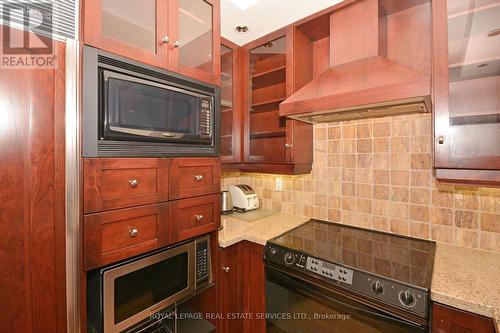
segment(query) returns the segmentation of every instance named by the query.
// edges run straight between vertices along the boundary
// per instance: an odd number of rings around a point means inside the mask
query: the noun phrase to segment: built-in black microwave
[[[121,57],[85,45],[83,52],[83,115],[82,122],[83,156],[88,157],[112,156],[116,157],[137,156],[217,156],[219,152],[220,100],[220,88],[214,85],[208,84]]]

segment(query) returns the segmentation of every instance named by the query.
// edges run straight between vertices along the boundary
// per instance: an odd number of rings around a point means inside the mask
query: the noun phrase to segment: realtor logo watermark
[[[0,2],[3,25],[2,26],[2,48],[0,51],[0,68],[5,69],[44,69],[55,68],[57,65],[57,58],[56,49],[52,38],[53,18],[53,3],[45,1],[29,1],[25,2],[17,1]]]

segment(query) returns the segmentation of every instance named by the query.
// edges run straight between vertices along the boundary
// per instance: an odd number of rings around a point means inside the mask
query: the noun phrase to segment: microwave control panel
[[[200,134],[210,136],[211,132],[211,101],[208,99],[203,99],[201,103],[200,125]]]

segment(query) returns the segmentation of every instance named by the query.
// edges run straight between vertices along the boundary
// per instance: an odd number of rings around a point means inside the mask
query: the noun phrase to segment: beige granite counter
[[[496,321],[497,332],[500,332],[500,253],[496,253],[462,247],[441,243],[437,243],[435,258],[431,291],[431,300],[460,309],[492,318]]]
[[[257,220],[252,222],[245,221],[234,217],[230,215],[225,215],[221,216],[222,229],[219,233],[219,245],[224,248],[232,245],[244,240],[250,241],[258,244],[265,245],[266,241],[277,236],[306,222],[309,218],[303,217],[291,216],[280,213],[278,213]]]

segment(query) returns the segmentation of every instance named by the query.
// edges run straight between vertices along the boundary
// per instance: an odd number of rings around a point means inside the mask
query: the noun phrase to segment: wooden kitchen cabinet
[[[219,312],[224,315],[224,319],[220,321],[220,332],[225,333],[241,332],[248,333],[264,333],[266,330],[266,323],[263,314],[265,314],[265,272],[263,258],[264,247],[254,243],[245,241],[220,250],[220,266],[219,293],[220,307]],[[227,313],[232,314],[240,314],[240,318],[232,319],[228,318]]]
[[[241,54],[245,52],[243,49],[230,41],[222,38],[221,49],[221,110],[222,114],[221,119],[221,155],[222,163],[238,163],[242,162],[241,151],[242,125],[242,92],[243,88],[240,76],[239,66],[241,66]]]
[[[220,0],[84,0],[84,43],[128,58],[183,74],[203,81],[218,84],[220,80],[220,48]]]
[[[311,124],[279,116],[279,104],[294,92],[302,87],[295,83],[294,49],[293,35],[294,31],[292,27],[286,27],[261,38],[242,47],[237,53],[237,73],[236,81],[238,95],[233,103],[237,107],[232,110],[242,116],[240,119],[223,115],[222,130],[226,129],[226,134],[239,135],[242,143],[241,163],[236,154],[222,162],[229,163],[236,163],[240,162],[237,166],[225,164],[225,169],[237,169],[242,171],[287,174],[300,174],[310,172],[312,163],[312,142],[313,130]],[[233,139],[233,153],[234,151],[234,142],[239,143]],[[240,125],[233,122],[240,121]]]
[[[169,183],[169,165],[170,161],[168,159],[146,158],[88,158],[83,161],[84,167],[84,213],[89,213],[107,210],[161,202],[168,200]]]
[[[242,286],[243,274],[243,266],[240,258],[239,243],[226,248],[220,248],[220,265],[218,274],[219,278],[218,284],[219,292],[219,311],[223,318],[220,322],[219,333],[225,333],[242,332],[243,322],[241,318],[235,318],[231,315],[241,313],[243,308]]]
[[[500,185],[500,89],[500,55],[499,51],[500,37],[494,30],[498,28],[498,17],[500,13],[500,2],[488,6],[472,5],[467,1],[449,1],[433,1],[434,67],[434,139],[436,176],[439,180],[466,183],[473,183],[489,185]]]
[[[495,331],[493,320],[489,318],[463,311],[446,306],[437,303],[433,303],[432,310],[432,333],[494,333]]]
[[[294,62],[293,31],[292,27],[287,27],[250,43],[245,46],[248,51],[248,67],[241,70],[247,75],[248,88],[248,106],[244,110],[243,118],[244,126],[244,171],[255,171],[296,174],[297,173],[310,173],[312,160],[312,125],[304,122],[284,118],[279,116],[279,105],[296,90],[293,83],[294,75]]]

